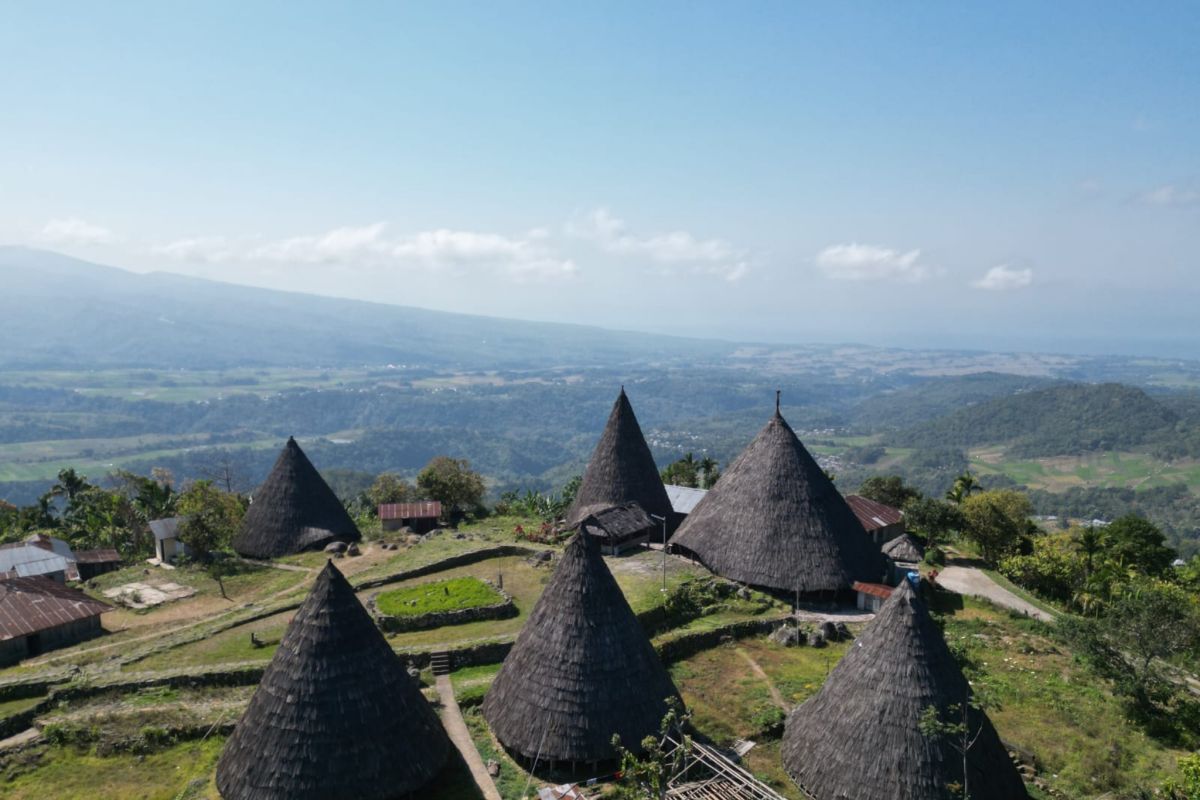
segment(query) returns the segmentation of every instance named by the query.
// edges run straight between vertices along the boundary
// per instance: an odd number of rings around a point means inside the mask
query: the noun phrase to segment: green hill
[[[1003,444],[1011,456],[1028,458],[1163,445],[1179,433],[1180,416],[1138,388],[1117,384],[1064,384],[994,399],[961,409],[939,418],[891,435],[888,441],[896,446],[922,448],[943,446],[968,447]]]

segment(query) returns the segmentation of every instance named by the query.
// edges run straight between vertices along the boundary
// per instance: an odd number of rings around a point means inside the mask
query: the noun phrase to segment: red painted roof
[[[38,576],[25,578],[10,578],[0,581],[0,641],[24,636],[71,622],[97,616],[111,609],[110,605],[94,599],[80,591],[63,586],[48,578]]]
[[[881,584],[857,582],[853,583],[852,588],[857,592],[874,596],[879,597],[884,599],[889,598],[894,588]]]
[[[437,518],[441,516],[442,510],[440,501],[417,501],[419,502],[403,503],[381,504],[378,509],[378,515],[381,520],[427,518]]]
[[[858,495],[846,495],[845,500],[857,517],[865,530],[869,533],[876,530],[903,522],[902,511]]]

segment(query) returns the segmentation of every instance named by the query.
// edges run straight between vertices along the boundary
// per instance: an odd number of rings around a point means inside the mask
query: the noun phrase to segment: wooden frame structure
[[[673,800],[787,800],[763,783],[749,772],[713,748],[692,740],[685,751],[681,769],[669,782],[667,797]],[[667,734],[663,743],[668,758],[685,746]]]

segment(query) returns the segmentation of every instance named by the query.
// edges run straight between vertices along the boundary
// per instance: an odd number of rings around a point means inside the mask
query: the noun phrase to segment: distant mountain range
[[[220,369],[238,366],[321,366],[393,364],[457,370],[550,368],[682,360],[727,354],[735,348],[728,343],[608,330],[596,327],[508,320],[254,288],[159,272],[141,274],[86,262],[51,252],[0,246],[0,317],[4,325],[0,369],[56,369],[142,366],[157,368]]]

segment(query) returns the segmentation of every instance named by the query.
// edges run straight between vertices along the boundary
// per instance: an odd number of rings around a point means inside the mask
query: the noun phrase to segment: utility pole
[[[661,591],[665,593],[667,590],[667,544],[666,517],[653,514],[649,515],[654,519],[661,522],[662,528],[662,553],[663,583]]]

